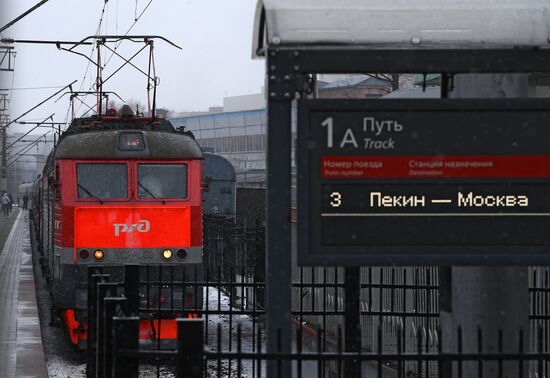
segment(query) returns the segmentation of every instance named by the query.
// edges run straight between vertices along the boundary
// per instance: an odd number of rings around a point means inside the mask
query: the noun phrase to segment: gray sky
[[[158,107],[164,107],[178,111],[202,110],[212,106],[221,105],[225,96],[259,93],[264,81],[264,62],[251,60],[252,31],[256,0],[153,0],[130,34],[136,35],[161,35],[184,48],[179,50],[159,41],[155,45],[157,75],[160,79],[157,100]],[[103,0],[51,0],[3,33],[1,37],[19,39],[79,40],[96,32],[104,2]],[[87,65],[86,59],[59,50],[54,46],[16,44],[16,69],[14,75],[3,75],[4,86],[17,88],[62,86],[78,79],[75,89],[88,90],[96,75],[92,65],[83,81]],[[100,34],[124,34],[151,0],[109,0],[106,5]],[[146,104],[146,78],[133,69],[125,68],[103,89],[115,91],[126,100],[136,100]],[[53,88],[40,90],[13,90],[11,106],[11,119],[15,118],[57,90]],[[27,116],[25,120],[41,120],[54,112],[56,121],[64,121],[69,107],[68,95],[55,104],[52,100]],[[0,0],[2,25],[40,1],[38,0]],[[132,54],[142,45],[128,43],[121,46],[119,51],[125,55]],[[119,61],[115,56],[105,68],[104,78],[119,66]],[[142,53],[139,66],[146,69],[146,55]],[[92,46],[84,46],[79,51],[89,56]],[[10,132],[24,130],[23,126],[15,126]],[[94,103],[91,97],[87,103]]]

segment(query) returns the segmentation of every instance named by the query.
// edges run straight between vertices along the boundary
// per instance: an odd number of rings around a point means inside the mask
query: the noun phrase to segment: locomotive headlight
[[[172,250],[168,249],[165,249],[162,253],[162,255],[165,260],[169,260],[172,259],[173,255],[173,254]]]
[[[98,261],[102,260],[104,257],[104,252],[102,250],[98,249],[94,251],[94,258]]]
[[[181,260],[185,259],[187,255],[187,251],[184,249],[179,249],[176,253],[176,257]]]
[[[88,250],[85,249],[81,250],[80,249],[79,255],[81,260],[85,261],[86,259],[87,261],[90,256],[90,254]]]

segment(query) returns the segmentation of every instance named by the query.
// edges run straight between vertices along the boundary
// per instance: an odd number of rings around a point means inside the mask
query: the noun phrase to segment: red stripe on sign
[[[344,178],[349,179],[360,178],[550,178],[550,155],[528,155],[526,156],[325,156],[321,158],[321,178]]]

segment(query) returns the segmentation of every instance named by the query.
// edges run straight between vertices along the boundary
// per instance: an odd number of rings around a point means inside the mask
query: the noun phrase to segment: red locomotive
[[[175,129],[167,120],[134,116],[128,107],[123,107],[120,115],[110,109],[106,115],[75,119],[61,136],[59,142],[49,156],[41,178],[36,181],[33,200],[35,228],[45,270],[50,282],[54,307],[66,324],[72,343],[85,346],[86,332],[87,266],[92,265],[102,266],[116,274],[116,267],[128,263],[165,266],[181,270],[199,267],[202,261],[202,151],[192,135]],[[159,337],[163,339],[175,338],[174,319],[164,319],[161,324],[163,332]],[[141,321],[141,338],[147,338],[155,324],[151,321]],[[202,298],[195,298],[191,302],[202,307]]]

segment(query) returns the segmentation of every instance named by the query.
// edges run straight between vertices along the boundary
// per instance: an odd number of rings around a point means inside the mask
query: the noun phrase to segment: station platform
[[[29,239],[28,211],[15,208],[9,218],[0,217],[0,341],[0,378],[25,377],[48,377],[45,357],[42,342],[40,324],[38,313],[30,244]]]

